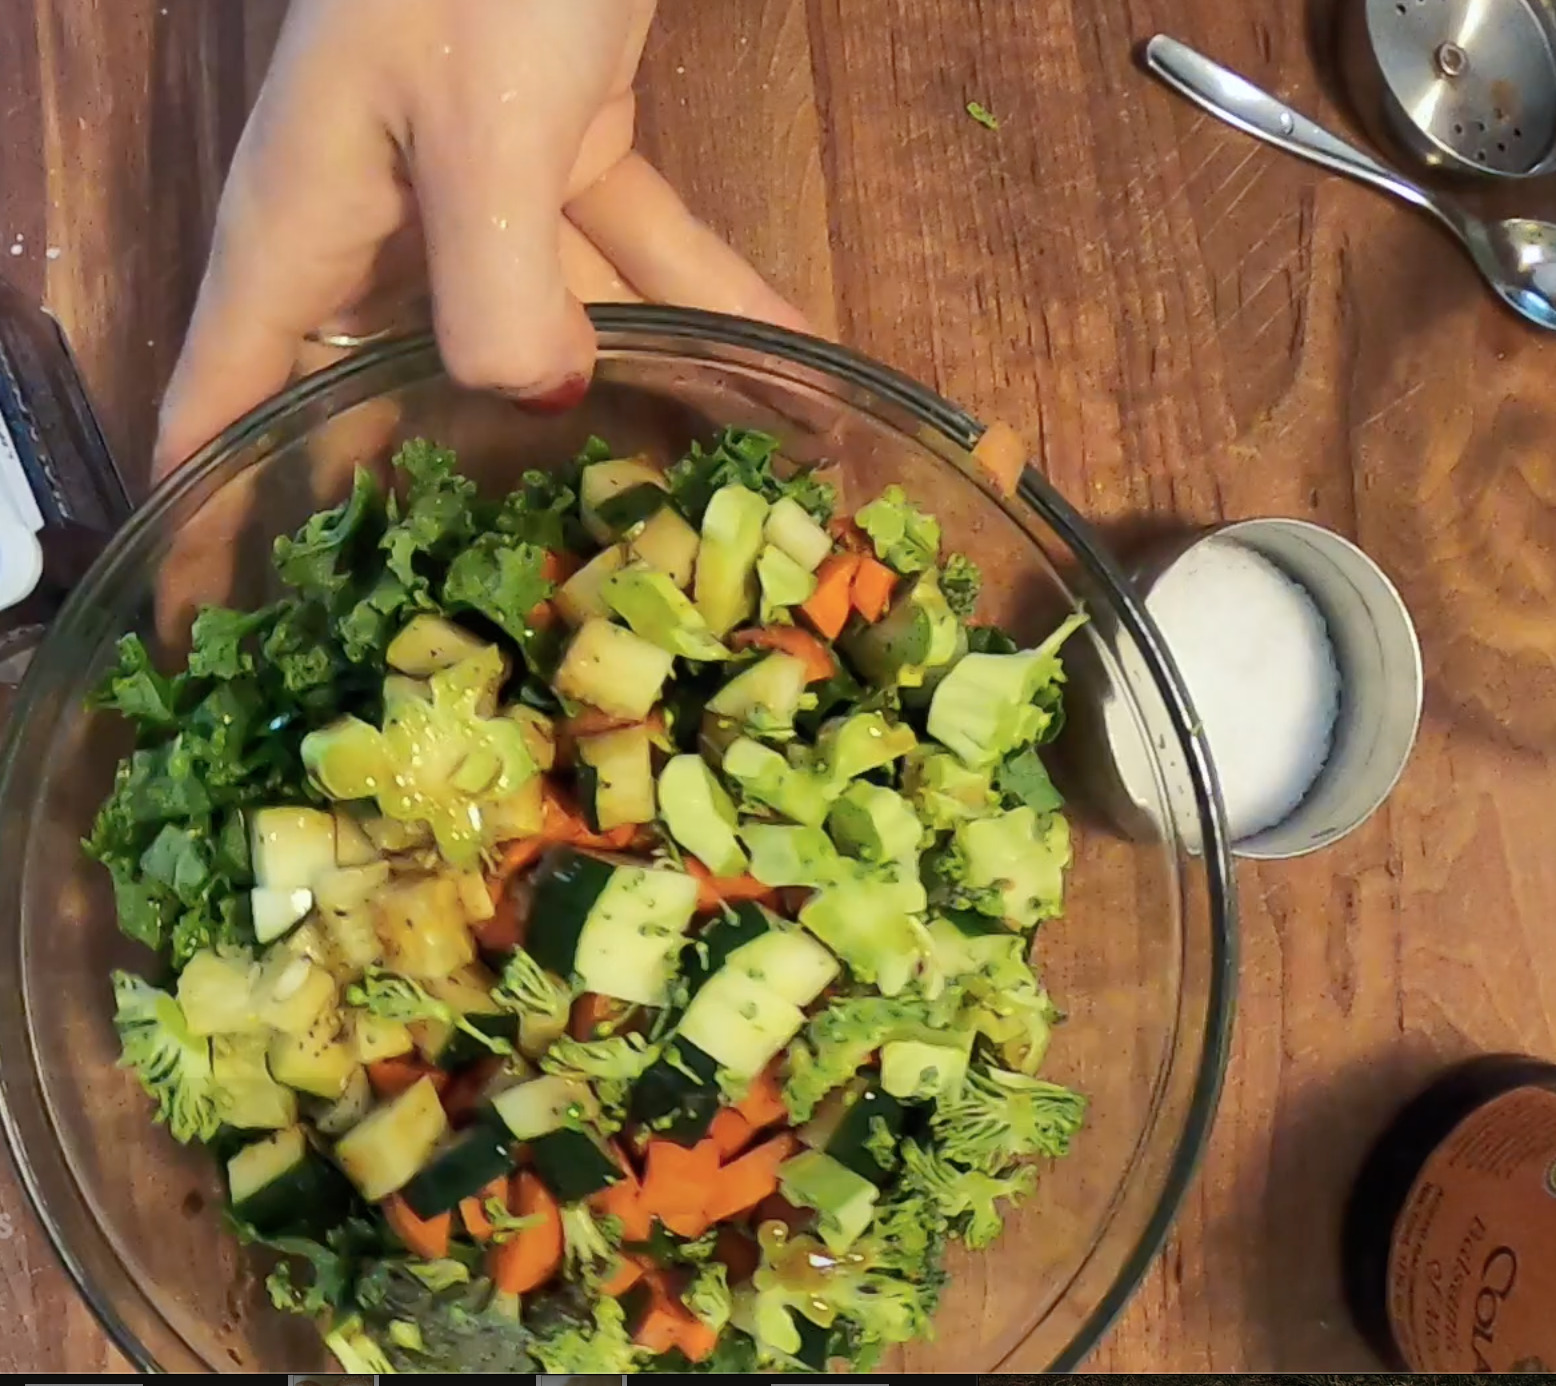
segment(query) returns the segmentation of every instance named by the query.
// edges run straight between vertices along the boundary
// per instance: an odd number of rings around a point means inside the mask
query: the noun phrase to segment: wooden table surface
[[[1411,1085],[1451,1058],[1492,1047],[1556,1052],[1556,826],[1549,765],[1556,742],[1556,388],[1556,350],[1494,305],[1456,250],[1416,215],[1263,148],[1208,119],[1140,75],[1131,50],[1157,28],[1172,31],[1317,114],[1337,115],[1321,12],[1187,0],[666,0],[642,73],[642,145],[693,203],[829,331],[1028,436],[1051,481],[1099,521],[1305,516],[1353,536],[1394,575],[1420,625],[1430,690],[1420,746],[1397,794],[1371,825],[1319,858],[1242,868],[1240,1016],[1213,1142],[1165,1251],[1089,1365],[1097,1370],[1353,1370],[1370,1365],[1337,1300],[1335,1222],[1345,1186],[1368,1140]],[[115,452],[137,482],[144,477],[158,399],[197,283],[221,176],[276,31],[278,0],[0,0],[0,272],[49,304],[69,330]],[[115,1356],[58,1269],[7,1174],[0,1174],[0,1370],[66,1372],[117,1366]],[[1505,199],[1537,216],[1553,198],[1537,186]],[[964,113],[975,98],[1000,118],[993,132]]]

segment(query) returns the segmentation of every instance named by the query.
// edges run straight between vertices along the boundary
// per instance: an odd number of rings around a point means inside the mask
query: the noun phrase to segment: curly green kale
[[[1024,1157],[1037,1156],[1056,1158],[1064,1155],[1084,1119],[1085,1098],[1068,1088],[1020,1073],[994,1068],[973,1069],[958,1097],[939,1103],[931,1122],[940,1149],[949,1160],[993,1173]]]
[[[408,1023],[424,1020],[436,1021],[453,1027],[475,1039],[494,1053],[505,1055],[513,1053],[511,1044],[505,1039],[485,1033],[452,1006],[431,996],[415,981],[375,965],[369,965],[360,982],[351,984],[346,991],[346,1004],[364,1008],[371,1014],[384,1019]]]
[[[754,429],[727,428],[719,436],[709,450],[694,442],[686,455],[666,472],[666,480],[678,508],[694,524],[699,524],[713,494],[724,485],[740,484],[772,501],[788,496],[824,524],[830,517],[835,503],[835,490],[816,475],[816,468],[801,468],[787,478],[779,477],[774,466],[779,444],[775,437]]]
[[[1031,1193],[1037,1178],[1032,1166],[1019,1166],[999,1176],[982,1170],[964,1168],[950,1161],[942,1151],[921,1146],[910,1138],[900,1145],[903,1192],[923,1199],[938,1219],[975,1250],[990,1244],[1003,1229],[1003,1215],[996,1205],[1001,1199],[1015,1201]]]
[[[178,1141],[207,1140],[215,1136],[222,1123],[213,1079],[210,1040],[192,1035],[177,1000],[131,973],[114,971],[112,981],[116,1009],[114,1021],[121,1043],[120,1066],[133,1070],[145,1091],[156,1103],[156,1117]]]

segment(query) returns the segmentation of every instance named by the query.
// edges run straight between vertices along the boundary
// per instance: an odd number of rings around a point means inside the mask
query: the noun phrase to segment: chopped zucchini
[[[756,606],[756,563],[761,546],[768,505],[764,498],[737,482],[715,491],[704,515],[694,585],[696,605],[714,635],[721,638],[753,613]]]
[[[713,635],[699,611],[666,574],[643,563],[633,563],[618,570],[605,582],[601,595],[608,605],[638,635],[670,653],[689,660],[706,662],[728,660],[731,651]]]
[[[350,1195],[337,1171],[312,1150],[302,1127],[293,1125],[240,1150],[227,1163],[227,1179],[232,1210],[236,1219],[268,1237],[285,1233],[305,1234],[319,1230],[339,1220],[340,1210]]]
[[[777,995],[770,987],[741,970],[727,966],[703,986],[687,1008],[678,1028],[678,1035],[705,1052],[735,1079],[753,1079],[798,1033],[806,1019],[799,1007]]]
[[[513,1170],[512,1137],[499,1123],[478,1119],[467,1129],[447,1139],[426,1165],[405,1185],[403,1195],[412,1212],[422,1219],[435,1217],[454,1209],[462,1199],[474,1196],[494,1180]]]
[[[556,1075],[546,1075],[507,1089],[494,1098],[493,1109],[512,1137],[525,1143],[537,1174],[559,1201],[570,1202],[585,1198],[618,1179],[622,1173],[592,1126],[598,1109],[588,1085]]]
[[[532,902],[526,948],[540,968],[564,979],[572,975],[579,941],[594,906],[611,881],[615,866],[605,859],[568,848],[556,848],[545,854],[531,878]]]
[[[389,855],[398,855],[431,846],[434,842],[431,827],[424,821],[402,821],[381,816],[363,819],[361,825],[364,833],[379,852]]]
[[[605,582],[628,561],[629,554],[623,546],[615,545],[603,550],[564,582],[551,599],[564,620],[573,627],[579,627],[592,618],[609,618],[610,609],[601,593]]]
[[[424,679],[453,666],[469,656],[480,653],[487,643],[455,623],[437,615],[421,614],[412,618],[390,643],[386,652],[386,661],[390,667],[413,678]]]
[[[488,1035],[514,1044],[519,1038],[520,1018],[501,1009],[490,995],[497,979],[480,964],[473,964],[445,978],[430,980],[425,984],[429,995],[449,1005],[475,1028]],[[462,1030],[427,1020],[413,1027],[419,1048],[428,1061],[446,1069],[458,1069],[493,1052],[473,1036]]]
[[[358,972],[382,960],[383,950],[376,928],[374,899],[388,884],[391,869],[386,861],[376,860],[370,864],[348,868],[340,868],[321,877],[314,892],[317,909],[327,938],[335,956],[343,966]]]
[[[694,578],[696,560],[700,545],[699,535],[673,507],[665,506],[625,535],[626,546],[632,558],[646,563],[663,572],[683,591],[691,586]]]
[[[336,864],[341,867],[356,867],[368,865],[379,859],[378,850],[364,830],[358,817],[343,808],[337,807],[333,812],[336,834]]]
[[[597,1110],[592,1092],[586,1083],[560,1075],[548,1074],[508,1087],[493,1098],[492,1107],[515,1140],[526,1143],[565,1127],[585,1125],[592,1120]]]
[[[819,1149],[878,1186],[890,1182],[896,1163],[893,1152],[904,1130],[906,1114],[903,1104],[882,1089],[878,1072],[871,1069],[825,1099],[810,1122],[799,1133],[804,1144]]]
[[[760,591],[760,617],[764,624],[780,619],[785,609],[804,604],[813,594],[817,585],[817,579],[783,551],[769,543],[760,552],[756,568]]]
[[[737,675],[708,701],[706,711],[743,724],[758,735],[791,728],[805,692],[809,675],[804,662],[784,652],[772,652]]]
[[[331,1013],[336,999],[336,981],[324,967],[287,949],[276,949],[268,953],[255,978],[253,996],[254,1012],[262,1023],[285,1034],[301,1034],[309,1030],[323,1015]]]
[[[813,573],[832,551],[832,540],[823,527],[791,497],[782,497],[772,505],[765,522],[764,533],[768,543],[779,549],[808,573]]]
[[[374,1098],[372,1088],[365,1069],[358,1067],[352,1073],[341,1096],[313,1116],[313,1123],[321,1134],[334,1138],[340,1137],[360,1123],[372,1109]]]
[[[481,810],[483,826],[493,842],[499,844],[534,835],[542,829],[544,808],[544,779],[537,773],[511,795],[495,803],[484,805]]]
[[[255,966],[245,954],[219,954],[212,949],[201,949],[189,959],[178,979],[177,998],[191,1033],[198,1036],[244,1033],[262,1029],[264,1024],[254,1008]]]
[[[686,753],[672,758],[660,773],[658,789],[659,811],[671,836],[684,849],[694,855],[716,877],[738,876],[746,870],[747,858],[736,835],[737,815],[734,803],[701,756]]]
[[[775,923],[767,932],[752,938],[727,956],[722,970],[741,972],[779,998],[801,1008],[810,1006],[841,972],[838,960],[814,938],[802,929]]]
[[[374,1110],[336,1145],[336,1158],[365,1201],[376,1203],[404,1186],[426,1164],[449,1129],[437,1090],[430,1078],[423,1077],[399,1096]]]
[[[560,696],[588,704],[610,715],[634,722],[647,719],[670,672],[675,656],[628,630],[594,617],[584,623],[570,641],[553,683]]]
[[[884,618],[871,625],[860,625],[841,639],[840,648],[860,675],[879,688],[922,686],[928,670],[947,666],[956,653],[961,625],[946,602],[934,571],[925,571],[895,600]]]
[[[331,1101],[339,1099],[346,1090],[353,1074],[360,1066],[351,1043],[341,1036],[339,1015],[328,1011],[306,1032],[300,1035],[276,1034],[271,1042],[268,1053],[269,1067],[276,1081],[301,1092]]]
[[[749,737],[739,737],[731,743],[725,753],[722,766],[725,774],[737,784],[747,801],[754,800],[803,825],[818,828],[826,820],[833,787],[829,780],[809,770],[792,766],[780,752]]]
[[[655,789],[652,771],[650,734],[645,724],[636,725],[580,739],[577,744],[579,790],[595,831],[606,832],[618,826],[650,823],[655,815]]]
[[[722,1100],[717,1080],[718,1061],[679,1034],[633,1084],[629,1098],[629,1115],[635,1124],[683,1145],[693,1145],[704,1136]]]
[[[374,902],[377,932],[383,944],[386,964],[393,970],[417,980],[442,978],[474,961],[477,953],[455,881],[446,876],[397,879],[378,894]]]
[[[596,543],[603,545],[612,542],[619,530],[645,518],[648,510],[616,526],[609,519],[623,520],[623,512],[618,508],[606,515],[600,512],[615,499],[643,487],[656,488],[660,494],[651,509],[667,501],[666,483],[662,473],[641,458],[607,460],[584,467],[579,484],[580,516],[586,530]],[[637,503],[643,505],[654,499],[650,497]]]
[[[275,1081],[268,1068],[265,1037],[261,1034],[237,1036],[215,1036],[211,1046],[213,1083],[222,1120],[228,1127],[239,1130],[271,1130],[290,1126],[297,1121],[297,1104],[295,1094]]]
[[[559,1202],[570,1203],[589,1197],[620,1179],[622,1171],[600,1137],[592,1131],[564,1128],[532,1140],[528,1147],[530,1160],[537,1175]]]
[[[756,902],[742,901],[733,906],[729,913],[713,922],[697,936],[694,946],[688,949],[682,965],[682,980],[687,1000],[695,996],[702,986],[723,967],[734,953],[778,926],[775,917]]]
[[[694,878],[680,871],[626,865],[615,868],[605,889],[597,897],[579,936],[572,967],[584,990],[648,1006],[663,1006],[680,948],[697,906],[698,886]]]
[[[809,1148],[785,1161],[778,1170],[780,1192],[791,1204],[816,1210],[819,1214],[817,1229],[827,1248],[836,1255],[844,1254],[867,1228],[874,1215],[878,1190],[873,1183],[823,1151]]]
[[[518,703],[504,709],[503,715],[520,724],[525,742],[537,770],[545,773],[554,767],[556,756],[556,732],[552,719],[537,709],[522,703]]]
[[[334,817],[328,812],[306,807],[273,807],[256,810],[249,817],[250,846],[252,869],[256,886],[278,890],[311,889],[316,879],[336,866],[336,833]]]
[[[884,1092],[901,1101],[923,1101],[959,1095],[966,1079],[973,1034],[927,1032],[922,1038],[889,1040],[881,1049],[881,1086]]]

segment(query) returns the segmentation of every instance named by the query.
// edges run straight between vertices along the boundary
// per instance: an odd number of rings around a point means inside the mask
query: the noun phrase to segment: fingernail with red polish
[[[588,392],[589,379],[582,375],[571,375],[550,390],[524,395],[514,394],[510,396],[521,407],[530,412],[540,414],[560,414],[577,406]]]

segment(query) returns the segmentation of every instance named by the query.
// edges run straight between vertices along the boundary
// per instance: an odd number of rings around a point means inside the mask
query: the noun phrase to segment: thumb
[[[576,403],[587,387],[596,354],[595,332],[583,308],[567,287],[562,264],[562,207],[573,151],[570,142],[546,142],[543,122],[517,122],[489,130],[490,139],[473,145],[467,133],[456,141],[437,129],[418,128],[412,172],[422,216],[437,338],[449,374],[467,388],[496,390],[533,409],[562,409]]]

